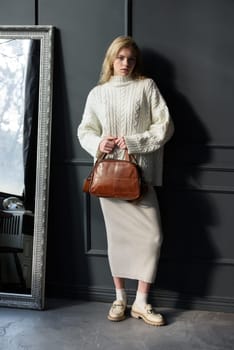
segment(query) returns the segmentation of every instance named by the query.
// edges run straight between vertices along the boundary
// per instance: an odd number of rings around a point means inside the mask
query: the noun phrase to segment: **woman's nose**
[[[123,62],[124,65],[127,66],[129,65],[129,61],[126,57]]]

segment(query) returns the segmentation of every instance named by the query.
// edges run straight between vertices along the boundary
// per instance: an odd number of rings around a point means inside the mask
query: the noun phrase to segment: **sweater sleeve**
[[[101,140],[102,128],[100,122],[96,113],[96,107],[95,97],[92,89],[87,98],[87,99],[83,115],[82,120],[77,130],[77,136],[81,145],[90,155],[94,157],[94,158],[98,156],[99,152],[99,145]]]
[[[160,92],[155,83],[152,79],[148,79],[149,84],[146,90],[148,97],[149,108],[151,116],[151,124],[148,129],[141,133],[135,134],[136,135],[125,136],[125,139],[129,153],[148,153],[156,151],[160,148],[170,139],[173,134],[174,130],[174,126],[170,116],[168,108]]]

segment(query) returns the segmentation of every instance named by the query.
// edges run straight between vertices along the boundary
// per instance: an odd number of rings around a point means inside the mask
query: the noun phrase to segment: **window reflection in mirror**
[[[13,194],[22,196],[24,185],[23,149],[23,140],[24,100],[26,73],[27,69],[29,46],[30,48],[30,40],[1,39],[0,42],[0,141],[0,192]]]
[[[30,294],[31,284],[34,214],[35,185],[36,175],[36,162],[38,107],[40,41],[28,39],[0,39],[0,292],[21,293]]]

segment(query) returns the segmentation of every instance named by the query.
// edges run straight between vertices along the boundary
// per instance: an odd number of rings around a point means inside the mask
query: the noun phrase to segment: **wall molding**
[[[92,255],[91,250],[92,252],[91,245],[91,204],[90,195],[86,193],[83,194],[84,202],[84,209],[83,213],[84,227],[84,244],[85,254],[87,254]]]
[[[40,0],[35,0],[35,4],[34,2],[35,6],[35,11],[34,9],[35,13],[35,16],[34,21],[35,25],[38,25],[39,23],[39,6],[38,1]]]
[[[174,257],[161,257],[160,261],[160,265],[162,263],[173,263],[174,265],[177,264],[196,264],[211,265],[234,266],[234,258],[215,258],[211,259],[197,258],[192,258],[186,257],[182,258]]]
[[[232,186],[213,186],[205,185],[197,187],[193,186],[184,186],[172,185],[169,183],[168,182],[166,186],[165,186],[167,190],[169,189],[170,191],[179,192],[189,191],[198,192],[210,193],[227,194],[233,194],[234,192],[234,187]]]
[[[84,159],[70,158],[72,159],[65,159],[64,161],[60,162],[57,163],[67,165],[74,166],[91,166],[93,165],[93,161],[92,160]]]
[[[125,2],[124,7],[125,5],[124,14],[125,26],[124,35],[128,36],[132,36],[132,0],[125,0]]]
[[[190,163],[186,163],[184,164],[180,164],[182,168],[192,167],[196,168],[198,170],[205,171],[230,172],[234,172],[234,165],[228,166],[218,165],[218,164],[211,166],[213,165],[197,165],[194,163],[188,164]],[[73,166],[93,166],[93,162],[92,160],[80,159],[73,158],[71,159],[67,159],[60,163],[63,164]]]
[[[194,165],[195,168],[200,171],[218,172],[234,172],[234,165],[232,166],[224,166],[226,167],[219,165],[213,165],[215,166],[207,165],[197,165],[199,166]],[[188,165],[191,167],[193,167],[193,165]]]
[[[224,149],[234,149],[234,145],[228,144],[221,144],[210,143],[203,145],[208,148]]]
[[[107,257],[107,250],[105,249],[93,249],[91,243],[91,199],[89,194],[88,193],[84,193],[84,209],[83,213],[84,225],[84,251],[86,255],[90,256],[94,256]]]
[[[199,265],[203,264],[204,265],[210,265],[215,266],[213,265],[226,266],[234,266],[234,258],[221,258],[207,259],[192,258],[186,257],[183,259],[176,257],[161,257],[160,260],[160,264],[166,264],[170,263],[176,265],[180,264],[195,265],[193,264]],[[107,258],[108,254],[106,249],[100,250],[102,249],[93,249],[90,244],[91,240],[90,238],[91,232],[85,232],[85,254],[88,256],[99,257],[103,257]]]
[[[226,150],[232,149],[230,150],[234,149],[234,145],[230,144],[206,143],[205,144],[199,143],[190,143],[184,144],[180,143],[176,143],[175,147],[176,146],[178,148],[184,148],[186,146],[188,147],[195,146],[207,148],[220,149],[228,149]]]
[[[91,249],[85,249],[85,254],[89,256],[100,257],[107,257],[107,250],[93,249],[89,248]]]
[[[103,257],[107,258],[107,249],[98,249],[92,248],[91,241],[91,199],[89,194],[84,193],[84,234],[85,254],[88,256],[99,257]],[[167,263],[180,264],[184,264],[186,261],[186,264],[197,264],[227,266],[234,266],[234,258],[224,258],[220,257],[211,259],[195,258],[183,257],[185,258],[171,257],[163,257],[163,255],[160,259],[161,264]]]
[[[156,290],[152,289],[149,296],[150,302],[154,305],[152,306],[179,309],[200,310],[218,312],[228,312],[226,313],[234,312],[234,297],[223,297],[203,296],[191,295],[160,289]],[[115,292],[114,288],[106,288],[92,287],[85,285],[72,285],[55,283],[47,281],[46,286],[46,296],[53,297],[65,297],[79,300],[112,303],[115,297]],[[126,289],[127,291],[129,304],[132,304],[135,298],[136,291],[133,289]]]
[[[167,183],[166,187],[168,190],[168,188],[173,191],[195,191],[199,192],[216,193],[220,193],[233,194],[234,192],[234,186],[219,186],[211,185],[213,186],[206,185],[202,185],[198,186],[194,185],[189,185],[181,186],[174,184]],[[196,171],[222,172],[234,172],[234,168],[230,167],[204,166],[197,166],[197,167],[193,164],[190,165],[186,164],[186,166],[180,165],[185,168],[189,166],[194,167],[196,167]],[[93,162],[89,160],[80,159],[72,159],[68,160],[68,159],[63,162],[62,163],[68,166],[73,166],[77,167],[82,166],[91,167],[93,166]]]

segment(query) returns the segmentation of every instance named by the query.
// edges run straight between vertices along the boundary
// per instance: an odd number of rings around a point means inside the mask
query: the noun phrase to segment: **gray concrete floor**
[[[158,310],[166,316],[169,325],[162,327],[155,327],[147,325],[141,320],[137,320],[129,317],[124,321],[116,323],[108,321],[106,317],[110,305],[105,303],[58,300],[49,300],[47,310],[41,311],[24,310],[20,309],[0,308],[0,350],[93,350],[97,349],[104,350],[192,350],[234,350],[234,314],[216,312],[179,310],[162,308]]]

